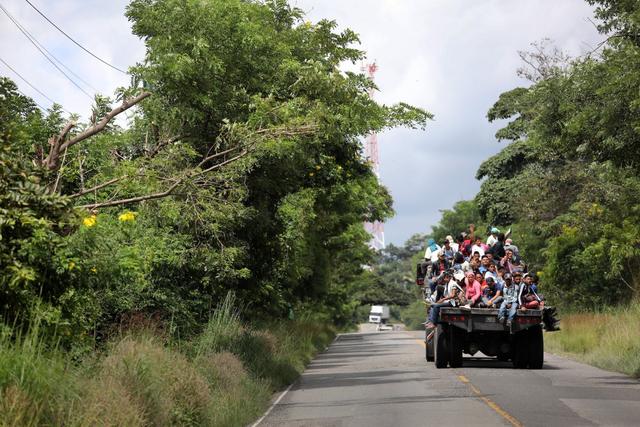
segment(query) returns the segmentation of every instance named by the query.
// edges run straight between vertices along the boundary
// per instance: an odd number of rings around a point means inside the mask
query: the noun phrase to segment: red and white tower
[[[371,166],[377,178],[380,179],[378,141],[376,133],[371,133],[366,138],[364,154],[365,158],[371,163]],[[372,237],[369,243],[370,247],[376,250],[380,250],[385,247],[384,230],[383,223],[376,221],[373,223],[364,223],[365,230],[366,230],[370,233]],[[378,68],[377,64],[373,62],[362,67],[362,71],[367,73],[368,77],[373,81]],[[372,99],[374,95],[374,90],[372,87],[369,91],[369,95]]]

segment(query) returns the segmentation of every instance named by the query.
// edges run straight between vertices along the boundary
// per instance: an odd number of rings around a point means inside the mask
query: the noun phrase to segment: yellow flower
[[[91,270],[92,273],[97,273],[97,271],[96,267],[92,267]]]
[[[137,214],[137,212],[132,212],[128,211],[123,213],[118,217],[119,221],[123,222],[134,221]]]
[[[310,177],[313,177],[314,175],[313,171],[312,173],[311,171],[309,174]]]
[[[72,260],[71,262],[69,262],[68,266],[68,270],[70,270],[70,271],[74,269],[76,265]]]
[[[316,167],[316,170],[320,170],[321,168],[321,166],[320,165],[316,165],[315,169]]]
[[[90,228],[96,225],[97,219],[96,215],[92,215],[83,219],[83,225],[88,228]]]

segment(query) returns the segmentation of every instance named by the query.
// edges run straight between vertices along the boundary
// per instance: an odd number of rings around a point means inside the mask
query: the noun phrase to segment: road
[[[259,426],[427,426],[431,425],[454,426],[596,426],[640,426],[640,382],[623,375],[605,371],[549,354],[545,355],[544,370],[513,370],[510,364],[486,358],[465,358],[463,367],[458,369],[436,369],[432,363],[427,363],[424,356],[423,333],[396,331],[343,334],[324,352],[317,356],[300,378],[260,422]]]

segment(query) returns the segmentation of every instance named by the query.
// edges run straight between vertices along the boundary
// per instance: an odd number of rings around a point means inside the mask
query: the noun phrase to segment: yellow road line
[[[462,382],[468,385],[471,390],[475,394],[488,406],[510,423],[513,427],[523,427],[522,423],[510,414],[503,409],[497,404],[490,399],[483,395],[481,391],[470,382],[468,378],[463,375],[458,375],[458,379]]]
[[[496,403],[490,399],[483,395],[483,394],[478,388],[474,386],[466,376],[462,375],[458,375],[458,379],[465,384],[469,386],[473,393],[480,398],[483,402],[497,413],[506,420],[514,427],[523,427],[523,424],[513,416],[503,409]],[[424,340],[416,339],[415,341],[419,343],[421,346],[426,347]]]

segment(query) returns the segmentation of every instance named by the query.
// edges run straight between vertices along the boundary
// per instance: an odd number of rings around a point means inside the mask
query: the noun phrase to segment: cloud
[[[486,112],[502,92],[528,83],[517,78],[515,71],[520,66],[518,50],[528,50],[530,43],[549,37],[561,48],[576,56],[595,46],[602,38],[587,19],[593,15],[590,7],[582,0],[522,0],[518,1],[500,0],[469,1],[461,0],[348,0],[298,0],[294,3],[309,13],[312,20],[330,18],[360,34],[363,48],[379,65],[376,81],[381,91],[375,97],[383,103],[406,101],[435,113],[435,119],[425,132],[406,130],[393,130],[379,136],[382,181],[393,195],[396,216],[385,224],[386,241],[400,244],[416,232],[427,232],[440,218],[439,210],[450,208],[457,200],[474,197],[481,184],[475,180],[475,173],[481,162],[505,146],[493,137],[500,124],[486,122]]]
[[[596,45],[602,38],[587,19],[592,16],[591,8],[583,0],[482,0],[293,0],[293,4],[305,10],[313,22],[322,18],[335,19],[342,28],[348,27],[360,34],[363,48],[380,66],[376,79],[381,91],[376,96],[381,103],[405,101],[429,110],[437,116],[426,131],[395,130],[379,135],[382,180],[394,196],[397,215],[386,224],[387,241],[400,244],[415,232],[427,232],[439,218],[439,209],[449,208],[459,199],[473,197],[480,185],[473,176],[482,161],[503,147],[493,137],[498,125],[486,123],[486,111],[502,92],[526,83],[516,77],[515,72],[519,65],[518,50],[526,50],[530,43],[548,36],[574,56]],[[127,1],[34,0],[34,4],[71,35],[98,55],[123,69],[143,59],[144,44],[131,33],[130,24],[123,15]],[[0,55],[36,86],[70,110],[88,116],[91,102],[44,59],[5,16],[0,16]],[[53,28],[22,0],[4,0],[3,5],[44,44],[71,68],[103,93],[110,94],[118,87],[129,83],[128,78],[90,57]],[[0,73],[12,76],[24,92],[46,107],[50,104],[0,65]]]
[[[131,33],[130,24],[124,16],[125,7],[128,2],[124,0],[99,1],[95,0],[86,1],[60,0],[49,2],[33,0],[34,4],[55,23],[80,43],[98,56],[123,69],[142,59],[144,54],[144,44]],[[25,78],[35,86],[68,110],[86,117],[90,115],[91,100],[64,77],[54,66],[50,64],[4,14],[0,12],[0,56]],[[117,87],[129,85],[129,77],[110,68],[84,52],[53,27],[23,0],[9,0],[2,2],[6,9],[42,44],[68,67],[102,94],[111,95]],[[49,107],[51,103],[28,86],[0,63],[0,74],[9,76],[17,82],[21,90],[45,107]],[[79,83],[90,95],[96,92],[92,89]]]

